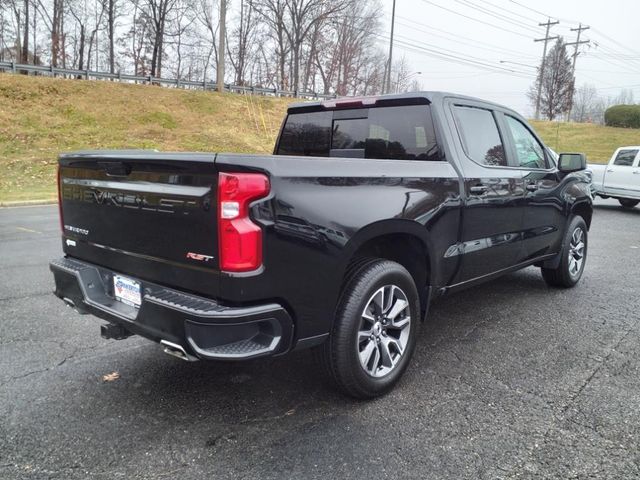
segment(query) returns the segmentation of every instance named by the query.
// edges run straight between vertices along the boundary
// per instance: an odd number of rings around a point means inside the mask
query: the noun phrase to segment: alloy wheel
[[[585,252],[584,232],[581,227],[577,227],[572,234],[569,249],[569,272],[572,277],[576,277],[580,273],[584,262]]]
[[[410,305],[406,295],[402,289],[395,285],[387,285],[378,289],[369,299],[361,315],[357,345],[360,364],[367,374],[378,378],[386,376],[394,369],[402,357],[407,346],[411,326]]]

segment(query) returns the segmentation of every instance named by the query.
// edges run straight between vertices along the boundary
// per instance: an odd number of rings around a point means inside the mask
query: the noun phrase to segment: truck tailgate
[[[202,154],[160,153],[149,151],[93,151],[61,155],[59,162],[60,201],[64,251],[67,255],[99,265],[106,266],[122,274],[165,285],[178,287],[207,295],[217,295],[219,280],[217,253],[216,184],[215,154]]]

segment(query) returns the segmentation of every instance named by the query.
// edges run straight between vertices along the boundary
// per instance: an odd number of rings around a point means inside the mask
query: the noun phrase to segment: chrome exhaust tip
[[[69,298],[65,297],[62,297],[63,300],[67,306],[75,310],[76,310],[76,307],[74,301]]]
[[[199,360],[195,356],[189,355],[182,346],[165,340],[161,340],[160,344],[164,347],[163,349],[164,353],[181,359],[187,361],[193,362]]]

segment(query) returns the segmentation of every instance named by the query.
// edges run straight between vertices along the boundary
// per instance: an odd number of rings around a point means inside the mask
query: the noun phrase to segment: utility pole
[[[389,51],[388,63],[385,74],[385,79],[383,79],[382,93],[388,93],[391,89],[391,80],[392,58],[393,46],[394,34],[395,14],[396,0],[393,0],[392,15]]]
[[[220,6],[219,47],[218,52],[217,75],[217,92],[224,92],[224,69],[226,30],[226,8],[227,0],[220,0]]]
[[[579,46],[582,44],[586,44],[590,43],[590,40],[580,40],[581,32],[590,28],[589,26],[584,26],[580,23],[578,28],[572,28],[569,30],[577,32],[577,38],[575,42],[566,43],[567,46],[574,45],[574,50],[572,64],[572,76],[574,77],[574,81],[571,90],[571,94],[568,113],[567,114],[567,121],[569,121],[573,105],[573,99],[575,84],[575,71],[576,61],[579,54]]]
[[[542,82],[544,78],[544,74],[546,61],[546,57],[548,42],[550,40],[558,39],[560,37],[556,36],[550,37],[549,34],[550,28],[551,26],[559,24],[559,21],[551,22],[549,17],[547,23],[540,23],[539,26],[546,26],[546,33],[544,38],[540,39],[535,39],[534,42],[544,41],[544,46],[541,66],[540,68],[541,70],[539,75],[538,90],[536,98],[535,119],[538,120],[540,112],[540,102],[542,91]]]

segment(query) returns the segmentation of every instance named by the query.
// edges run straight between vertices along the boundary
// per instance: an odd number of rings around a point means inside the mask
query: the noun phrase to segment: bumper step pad
[[[280,305],[273,303],[247,307],[231,307],[223,305],[213,300],[182,292],[138,279],[142,287],[142,303],[139,308],[118,301],[114,298],[111,285],[113,276],[121,274],[104,268],[71,258],[60,258],[49,263],[56,282],[55,294],[82,313],[91,313],[131,333],[137,334],[158,342],[169,342],[183,347],[186,353],[202,359],[223,360],[240,360],[284,353],[290,348],[293,335],[293,323],[287,311]],[[109,338],[125,338],[126,334],[121,332]]]

